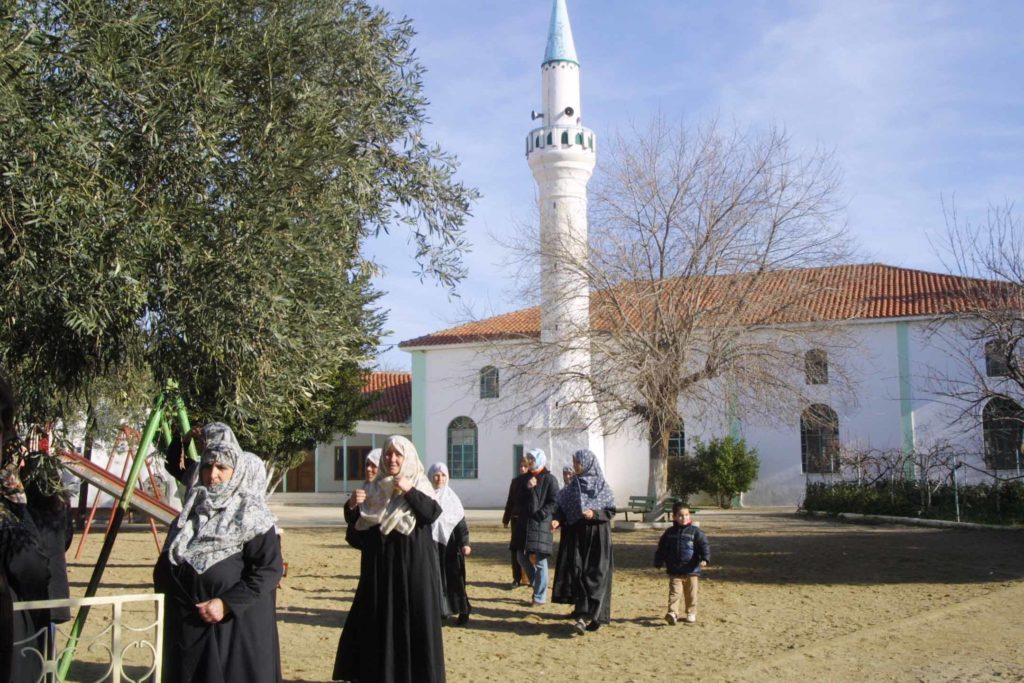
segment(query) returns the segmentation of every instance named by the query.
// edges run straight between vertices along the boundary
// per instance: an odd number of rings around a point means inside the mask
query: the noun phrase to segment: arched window
[[[1003,340],[991,340],[985,343],[985,353],[986,375],[989,377],[1005,377],[1009,375],[1009,368],[1007,346]]]
[[[576,144],[582,146],[584,145],[584,136],[582,132],[578,132],[575,137]]]
[[[805,383],[811,385],[819,385],[828,383],[828,360],[826,351],[819,349],[811,349],[805,353]]]
[[[454,419],[449,425],[447,431],[447,463],[451,479],[477,479],[477,426],[471,418],[463,416]]]
[[[685,432],[681,425],[679,430],[670,432],[667,451],[667,457],[682,457],[685,453]]]
[[[568,145],[569,143],[569,135],[568,131],[563,131],[561,135],[561,144],[564,145]]]
[[[839,422],[837,413],[825,404],[813,404],[801,413],[800,425],[801,435],[801,451],[802,469],[804,473],[834,473],[839,471],[838,455],[839,439]]]
[[[484,399],[495,398],[499,398],[499,372],[497,368],[493,366],[486,366],[479,371],[480,398]]]
[[[982,412],[986,467],[993,469],[1015,469],[1019,464],[1023,464],[1021,450],[1024,427],[1024,410],[1014,401],[1004,398],[993,398],[984,407]]]
[[[549,145],[553,144],[553,132],[549,131],[547,134],[547,138],[546,139],[547,145]]]

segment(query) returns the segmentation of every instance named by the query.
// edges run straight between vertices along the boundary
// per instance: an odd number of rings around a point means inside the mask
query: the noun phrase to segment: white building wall
[[[900,365],[898,351],[899,324],[908,327],[909,376],[905,378],[904,391],[909,397],[916,446],[925,447],[942,438],[981,451],[981,430],[951,424],[956,411],[937,395],[929,378],[936,370],[949,374],[964,373],[948,344],[926,333],[928,320],[850,322],[845,327],[847,350],[829,355],[830,385],[807,387],[814,401],[828,404],[839,414],[840,442],[858,447],[896,450],[903,445]],[[453,481],[453,485],[468,507],[503,507],[514,470],[513,445],[523,443],[511,410],[517,401],[510,396],[485,400],[479,399],[478,370],[488,364],[501,365],[488,359],[480,347],[466,346],[427,349],[427,464],[446,459],[448,423],[462,414],[471,417],[478,425],[479,479]],[[758,451],[761,463],[759,479],[743,499],[745,505],[796,505],[802,500],[807,476],[801,470],[799,409],[787,419],[773,420],[752,411],[739,415],[739,435]],[[606,475],[622,505],[630,495],[646,494],[648,470],[648,441],[638,428],[626,427],[606,437]],[[688,450],[695,438],[708,439],[729,434],[731,420],[728,415],[700,413],[681,405]],[[842,365],[851,379],[851,392],[842,391],[836,379]],[[572,454],[552,454],[551,469],[557,474]]]
[[[478,470],[476,479],[451,479],[451,486],[457,492],[465,506],[472,508],[503,507],[506,501],[510,481],[515,472],[514,445],[524,443],[513,414],[508,413],[514,405],[503,394],[496,399],[480,399],[479,394],[479,369],[489,365],[499,366],[499,395],[501,391],[500,366],[478,348],[470,347],[431,349],[426,355],[427,396],[425,453],[420,454],[425,466],[447,461],[447,433],[450,422],[460,416],[470,417],[477,424],[478,434],[477,446]]]

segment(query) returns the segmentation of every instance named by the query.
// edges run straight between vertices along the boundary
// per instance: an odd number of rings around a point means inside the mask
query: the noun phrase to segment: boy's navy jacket
[[[710,562],[710,547],[706,536],[700,528],[692,524],[685,526],[674,524],[671,528],[666,530],[659,541],[657,550],[655,554],[654,565],[659,568],[665,565],[668,575],[697,575],[701,574],[700,561]]]

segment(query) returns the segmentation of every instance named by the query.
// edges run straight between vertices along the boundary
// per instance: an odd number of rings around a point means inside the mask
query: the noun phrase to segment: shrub
[[[720,439],[713,439],[706,444],[698,440],[694,447],[694,454],[700,470],[703,484],[701,489],[716,497],[720,506],[726,508],[730,507],[735,496],[748,490],[758,476],[759,462],[756,449],[749,449],[744,440],[728,436]]]
[[[932,488],[929,507],[922,507],[921,489],[929,484],[916,481],[898,480],[893,482],[883,481],[867,484],[860,484],[848,481],[808,483],[803,504],[804,509],[835,514],[845,512],[952,520],[957,519],[957,503],[961,521],[998,524],[1024,524],[1024,481],[961,485],[956,490],[948,483]]]
[[[688,502],[689,497],[704,488],[702,473],[697,459],[690,455],[668,457],[668,488],[670,493],[684,502]]]

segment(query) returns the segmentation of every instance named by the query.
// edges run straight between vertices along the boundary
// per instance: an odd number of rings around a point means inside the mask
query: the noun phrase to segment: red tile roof
[[[945,315],[973,311],[980,289],[990,294],[1002,290],[1004,297],[1006,284],[1002,283],[877,264],[858,264],[778,271],[762,276],[748,297],[766,302],[765,309],[771,309],[773,301],[786,300],[785,293],[812,292],[811,296],[797,306],[787,306],[773,312],[770,320],[759,320],[760,324],[804,322],[814,320],[862,320]],[[465,324],[402,342],[399,347],[410,348],[539,336],[540,307],[531,307]],[[703,288],[712,295],[735,291],[744,275],[715,276],[707,281],[712,286]],[[598,305],[601,293],[592,294],[592,301]],[[600,309],[596,304],[591,313]]]
[[[411,418],[411,399],[412,377],[410,372],[373,372],[367,374],[363,391],[364,395],[376,395],[367,410],[366,415],[367,419],[396,423],[408,423]]]

